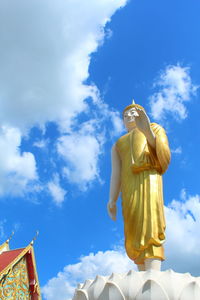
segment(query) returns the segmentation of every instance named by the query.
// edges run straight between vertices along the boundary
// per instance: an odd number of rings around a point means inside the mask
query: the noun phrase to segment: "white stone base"
[[[182,274],[174,272],[171,269],[163,272],[153,270],[141,272],[137,272],[132,270],[125,274],[113,274],[108,277],[98,276],[93,280],[88,280],[83,284],[79,284],[75,292],[75,294],[72,300],[200,300],[200,277],[193,277],[188,273]]]

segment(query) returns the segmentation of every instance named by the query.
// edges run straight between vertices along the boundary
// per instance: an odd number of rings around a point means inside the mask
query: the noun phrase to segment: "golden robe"
[[[143,264],[146,258],[156,258],[164,260],[164,251],[162,245],[165,240],[165,222],[162,183],[162,175],[166,170],[170,161],[170,151],[167,137],[163,128],[156,123],[152,123],[151,127],[156,137],[156,148],[154,149],[149,145],[143,133],[136,129],[119,138],[115,144],[121,160],[121,181],[122,205],[124,222],[125,244],[126,252],[131,259],[138,264]]]

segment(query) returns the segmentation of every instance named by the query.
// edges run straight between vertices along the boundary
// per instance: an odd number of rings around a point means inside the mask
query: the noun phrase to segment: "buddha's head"
[[[124,109],[123,114],[123,118],[124,124],[126,128],[129,131],[136,127],[135,121],[135,117],[139,116],[138,115],[137,108],[139,108],[143,110],[144,110],[144,108],[138,104],[132,103],[133,104],[129,105]]]

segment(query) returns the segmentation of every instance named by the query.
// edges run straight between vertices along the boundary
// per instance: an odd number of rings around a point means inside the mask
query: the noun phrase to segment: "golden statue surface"
[[[112,171],[110,191],[110,198],[108,204],[108,211],[110,216],[114,221],[116,218],[116,202],[121,191],[122,195],[122,204],[124,223],[125,245],[127,254],[138,266],[139,270],[146,270],[150,268],[160,270],[161,260],[164,260],[164,253],[163,244],[165,240],[165,223],[163,197],[162,179],[162,175],[166,170],[170,161],[170,151],[166,134],[164,129],[159,125],[155,123],[150,123],[149,119],[143,107],[136,104],[132,104],[125,108],[123,115],[124,123],[128,133],[119,138],[112,149]]]

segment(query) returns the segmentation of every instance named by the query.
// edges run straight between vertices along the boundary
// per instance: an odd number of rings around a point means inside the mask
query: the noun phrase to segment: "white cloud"
[[[78,0],[59,0],[55,2],[48,0],[33,0],[29,1],[21,0],[17,1],[9,0],[4,0],[0,2],[0,39],[1,43],[0,56],[0,63],[1,67],[0,76],[0,122],[19,128],[30,127],[34,124],[43,124],[47,121],[62,121],[66,124],[75,113],[84,111],[87,106],[84,100],[88,97],[93,97],[94,91],[93,86],[88,86],[82,83],[89,77],[88,69],[90,61],[90,54],[97,50],[98,45],[102,43],[104,39],[104,26],[110,19],[117,9],[125,5],[126,0],[96,0],[92,1],[88,0],[84,1]]]
[[[182,201],[186,201],[187,199],[187,193],[185,188],[183,188],[180,193],[180,198]]]
[[[171,149],[171,152],[175,154],[182,154],[182,147],[180,146],[174,149]]]
[[[71,300],[77,283],[83,282],[87,279],[94,279],[98,275],[109,275],[113,272],[125,272],[132,268],[133,270],[133,264],[122,250],[112,250],[108,251],[102,252],[100,250],[97,254],[91,253],[87,256],[80,257],[80,262],[76,264],[66,266],[63,271],[58,273],[57,276],[49,280],[47,284],[42,288],[42,292],[45,299],[50,300]]]
[[[12,128],[4,126],[0,128],[0,147],[1,151],[0,156],[0,196],[6,194],[21,195],[30,183],[37,180],[37,176],[36,163],[34,157],[32,153],[26,152],[20,153],[19,147],[21,143],[21,135],[20,131],[16,128]]]
[[[55,204],[59,206],[62,204],[65,198],[67,192],[63,189],[60,185],[59,175],[58,174],[54,174],[54,176],[53,180],[48,183],[47,186],[50,193],[52,197]]]
[[[80,124],[74,122],[75,130],[71,129],[68,134],[64,134],[58,139],[57,146],[57,151],[64,160],[66,164],[63,170],[63,174],[69,182],[77,184],[79,188],[84,190],[89,187],[92,182],[97,179],[101,182],[99,168],[99,161],[103,151],[103,147],[106,141],[106,140],[118,135],[123,132],[123,125],[119,113],[110,109],[108,105],[102,102],[97,93],[95,99],[96,106],[98,109],[94,111],[89,110],[90,119]]]
[[[10,166],[0,167],[0,196],[4,193],[6,187],[7,192],[23,191],[30,181],[36,178],[36,172],[34,156],[30,153],[20,153],[18,149],[23,135],[28,135],[28,129],[39,124],[44,130],[46,122],[52,121],[57,123],[62,134],[70,132],[79,113],[90,113],[90,106],[86,99],[90,97],[93,101],[93,109],[99,111],[103,104],[99,100],[98,89],[93,85],[84,84],[89,76],[88,71],[91,53],[95,52],[108,34],[104,31],[105,26],[117,9],[123,7],[127,0],[66,0],[51,1],[47,0],[33,0],[27,1],[1,0],[0,5],[0,39],[1,43],[0,54],[0,123],[13,132],[14,144],[9,146],[8,153],[1,155],[3,164],[13,161]],[[67,156],[63,149],[58,148],[70,165],[66,164],[65,171],[69,172],[70,168],[74,165],[75,171],[71,173],[73,182],[77,182],[76,176],[80,170],[79,180],[83,180],[83,184],[98,177],[98,161],[100,152],[100,141],[92,134],[84,136],[81,133],[81,139],[73,135],[63,136],[58,143],[65,145],[68,140],[71,151],[71,157]],[[91,159],[86,152],[86,162],[82,163],[78,151],[73,154],[72,149],[78,140],[79,146],[88,145]],[[117,118],[117,113],[112,112],[112,118],[115,132],[120,130],[120,122]],[[44,147],[45,143],[36,141],[35,146]],[[6,144],[7,140],[1,136],[2,143]],[[80,164],[80,168],[75,163],[75,157]],[[97,119],[101,123],[104,119]]]
[[[45,148],[46,148],[48,144],[49,140],[47,139],[40,139],[42,140],[38,140],[33,143],[33,146],[35,147],[42,148],[40,149]]]
[[[113,128],[114,128],[112,132],[114,136],[115,134],[116,136],[121,134],[124,130],[125,129],[124,126],[122,119],[119,114],[118,112],[111,112],[110,115],[111,119],[113,123]]]
[[[161,74],[159,79],[155,82],[154,87],[158,88],[158,92],[157,92],[150,97],[151,115],[157,120],[161,120],[165,119],[167,114],[171,114],[175,118],[180,120],[187,118],[187,110],[185,104],[185,102],[191,101],[193,94],[194,96],[198,87],[193,84],[190,75],[190,71],[189,67],[183,67],[178,64],[176,65],[171,65],[167,66],[165,70]]]
[[[1,240],[5,238],[4,224],[6,223],[6,219],[2,220],[0,222],[0,238]]]
[[[80,188],[85,189],[91,181],[95,180],[99,177],[98,160],[101,153],[101,147],[103,143],[104,139],[102,135],[94,131],[98,129],[96,125],[96,121],[93,120],[82,125],[81,130],[76,132],[71,132],[71,134],[65,135],[59,138],[57,146],[58,152],[64,159],[66,161],[66,165],[63,169],[63,173],[65,177],[67,177],[68,181],[74,183],[78,184]]]
[[[166,208],[167,230],[167,236],[165,248],[166,248],[166,255],[167,259],[163,266],[166,268],[171,268],[179,272],[190,272],[195,275],[199,277],[200,263],[200,251],[199,253],[200,245],[199,233],[200,223],[200,195],[192,196],[188,196],[184,188],[180,196],[182,201],[173,200],[170,205]]]

